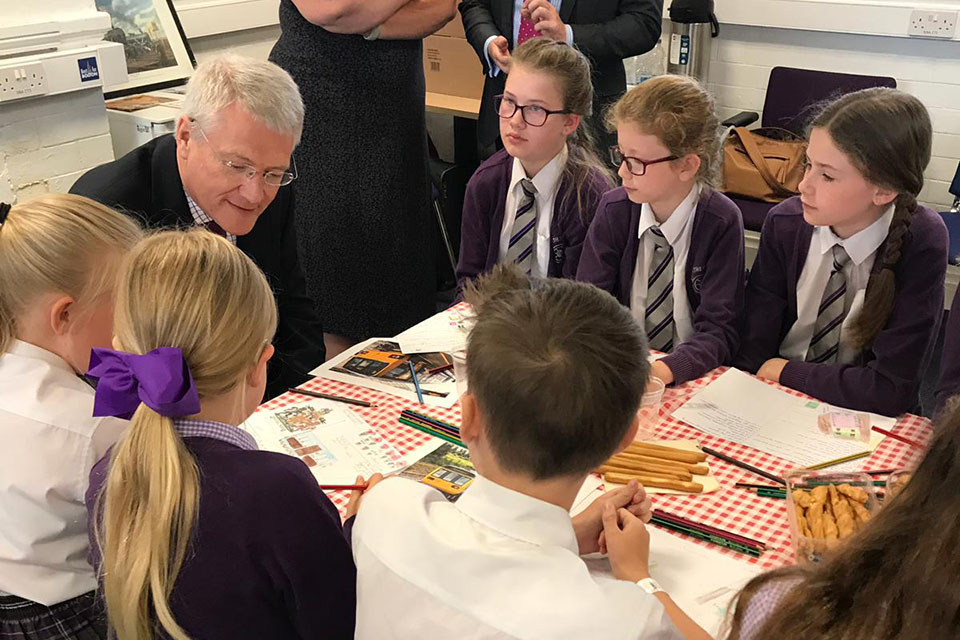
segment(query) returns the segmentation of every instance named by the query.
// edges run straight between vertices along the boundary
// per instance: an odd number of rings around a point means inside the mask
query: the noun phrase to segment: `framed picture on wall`
[[[96,8],[111,15],[111,28],[104,36],[105,40],[123,44],[127,62],[129,79],[127,83],[111,87],[106,96],[110,98],[176,86],[184,83],[193,72],[195,61],[175,10],[172,0],[96,0]]]

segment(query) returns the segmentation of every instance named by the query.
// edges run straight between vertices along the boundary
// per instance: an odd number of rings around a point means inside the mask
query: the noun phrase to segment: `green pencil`
[[[463,442],[446,435],[431,430],[422,425],[401,417],[398,421],[405,425],[416,429],[429,435],[440,438],[444,440],[462,447],[463,446]]]

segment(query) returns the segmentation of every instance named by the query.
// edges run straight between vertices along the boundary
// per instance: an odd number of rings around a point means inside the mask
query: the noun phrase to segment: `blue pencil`
[[[408,361],[408,363],[411,373],[412,378],[415,388],[419,403],[423,405],[423,395],[414,365],[412,361]]]

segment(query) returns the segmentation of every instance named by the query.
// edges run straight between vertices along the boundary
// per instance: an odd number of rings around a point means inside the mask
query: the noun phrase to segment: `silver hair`
[[[224,54],[199,65],[188,83],[184,101],[184,114],[196,121],[205,130],[211,130],[216,127],[218,115],[225,108],[237,102],[251,115],[272,130],[282,134],[292,135],[297,145],[301,139],[304,117],[304,105],[298,86],[288,73],[272,62],[262,61],[233,54]]]

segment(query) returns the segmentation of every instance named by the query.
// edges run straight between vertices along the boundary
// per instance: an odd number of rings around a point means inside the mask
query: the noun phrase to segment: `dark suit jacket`
[[[574,44],[592,61],[595,104],[609,103],[612,98],[624,93],[626,84],[623,59],[644,53],[654,47],[661,33],[663,10],[663,0],[563,0],[559,12],[562,21],[572,27]],[[503,92],[505,73],[490,79],[483,45],[489,37],[500,35],[506,37],[513,50],[513,30],[514,0],[462,0],[459,6],[467,39],[477,52],[487,76],[485,81],[478,127],[478,136],[481,147],[490,146],[499,136],[498,118],[493,108],[493,97]]]
[[[312,301],[306,295],[304,278],[299,265],[294,219],[294,184],[280,188],[274,200],[261,215],[249,234],[237,238],[237,246],[257,264],[265,274],[275,294],[279,312],[279,325],[274,341],[276,352],[269,365],[267,397],[272,397],[307,380],[308,372],[325,360],[323,330]],[[149,228],[180,227],[194,226],[176,161],[176,142],[171,134],[154,139],[117,160],[92,169],[79,178],[69,192],[88,197],[132,215]]]

